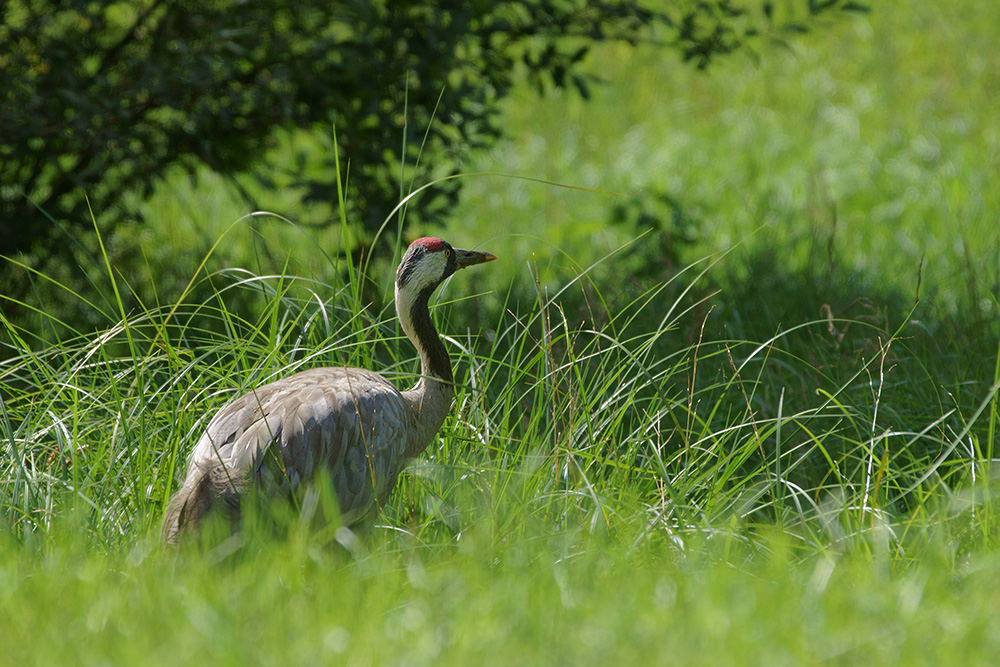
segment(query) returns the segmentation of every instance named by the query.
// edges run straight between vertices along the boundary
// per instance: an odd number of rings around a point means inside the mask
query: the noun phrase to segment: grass
[[[378,367],[404,382],[417,370],[386,316],[340,307],[350,292],[281,277],[236,276],[213,302],[135,312],[94,338],[66,340],[54,349],[30,350],[3,365],[6,539],[0,546],[0,610],[15,625],[4,650],[17,661],[164,662],[211,656],[224,662],[307,662],[342,655],[347,662],[593,662],[613,658],[712,663],[738,651],[749,662],[797,663],[828,658],[888,663],[904,659],[986,659],[995,648],[997,517],[991,459],[997,410],[997,374],[971,414],[944,413],[908,429],[888,428],[878,368],[899,334],[840,384],[820,368],[778,349],[778,337],[760,344],[703,338],[689,345],[677,344],[678,333],[706,297],[689,290],[663,311],[663,287],[602,316],[602,328],[572,327],[559,306],[583,280],[549,296],[539,282],[535,304],[503,302],[505,315],[488,331],[458,333],[449,318],[458,284],[445,288],[437,314],[463,382],[439,442],[405,475],[373,534],[362,540],[294,518],[250,523],[241,537],[172,554],[156,546],[155,526],[187,447],[212,409],[240,390],[304,365],[347,363]],[[806,409],[781,408],[772,419],[753,408],[766,389],[760,379],[772,364],[833,383]],[[225,306],[230,289],[266,294],[258,320],[243,321]],[[706,263],[676,278],[696,286],[714,269]],[[653,330],[638,327],[650,310],[662,320]],[[32,644],[9,641],[20,635],[38,638]],[[12,340],[29,333],[8,327]]]
[[[705,75],[680,65],[655,48],[604,47],[594,56],[593,68],[608,84],[596,87],[592,103],[559,93],[539,104],[530,90],[515,91],[505,108],[511,139],[470,161],[469,170],[524,174],[555,181],[633,194],[638,205],[652,216],[681,219],[697,241],[686,250],[687,262],[742,242],[744,249],[727,260],[735,283],[748,278],[747,257],[768,250],[789,273],[807,267],[860,276],[859,293],[895,288],[912,300],[921,281],[920,297],[952,313],[965,304],[997,316],[983,289],[999,284],[1000,248],[996,223],[1000,200],[989,182],[995,170],[1000,138],[994,118],[999,114],[997,48],[988,28],[1000,21],[997,4],[979,0],[950,4],[880,1],[866,18],[836,21],[785,48],[770,46],[758,60],[742,55],[720,61]],[[469,181],[454,227],[462,239],[485,239],[498,223],[511,232],[543,237],[575,257],[585,257],[594,244],[607,251],[635,235],[635,230],[607,226],[608,210],[619,198],[589,196],[497,178]],[[548,254],[527,237],[513,242],[519,257],[532,254],[548,269]],[[573,271],[553,257],[552,275],[560,280]]]
[[[294,517],[252,519],[241,536],[170,553],[156,546],[156,525],[192,443],[213,411],[239,392],[299,368],[339,363],[376,368],[404,385],[416,376],[416,361],[384,303],[394,267],[373,264],[367,272],[381,299],[321,249],[337,245],[342,228],[311,235],[274,217],[229,227],[243,212],[212,185],[170,180],[148,205],[146,275],[117,271],[115,243],[85,266],[96,295],[70,294],[60,276],[38,277],[35,325],[2,319],[0,376],[0,584],[1,650],[11,662],[175,662],[520,663],[744,663],[990,664],[997,652],[1000,548],[995,466],[1000,379],[997,284],[1000,202],[986,180],[1000,148],[996,131],[995,5],[885,2],[866,19],[844,22],[759,62],[731,58],[706,76],[684,70],[650,51],[600,50],[594,63],[612,83],[590,104],[516,94],[505,113],[512,139],[470,163],[470,171],[502,171],[636,195],[626,199],[494,177],[470,178],[448,240],[491,250],[501,260],[459,275],[440,292],[435,314],[462,384],[439,440],[405,474],[373,533],[362,539]],[[73,317],[55,323],[43,295],[74,299]],[[173,234],[196,240],[167,267],[162,256]]]
[[[376,548],[377,552],[349,562],[301,542],[262,544],[243,557],[222,563],[140,554],[109,565],[68,546],[42,559],[5,558],[3,608],[12,632],[5,633],[4,654],[16,662],[40,661],[173,663],[205,658],[227,663],[279,664],[332,661],[360,664],[375,662],[438,663],[597,663],[608,659],[647,660],[670,664],[713,664],[738,657],[742,663],[798,664],[819,661],[876,664],[989,664],[997,648],[997,559],[978,559],[957,567],[945,558],[926,558],[920,565],[896,571],[884,561],[833,556],[790,557],[781,538],[765,538],[753,553],[742,544],[689,543],[685,551],[663,544],[649,545],[628,556],[617,546],[563,532],[501,547]],[[16,634],[33,637],[31,642],[16,642]]]

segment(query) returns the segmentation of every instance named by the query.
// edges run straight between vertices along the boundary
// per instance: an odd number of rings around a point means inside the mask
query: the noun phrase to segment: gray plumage
[[[168,504],[161,535],[167,543],[176,543],[182,534],[193,531],[207,513],[216,508],[231,518],[238,517],[242,497],[251,487],[268,495],[287,496],[324,469],[334,484],[344,524],[356,525],[372,518],[388,497],[403,466],[430,444],[446,417],[454,394],[450,362],[430,319],[427,302],[435,287],[459,268],[496,259],[492,254],[455,249],[440,239],[423,238],[411,244],[396,273],[396,309],[403,329],[416,347],[421,360],[421,378],[411,390],[401,392],[379,374],[360,368],[330,367],[307,370],[257,388],[223,407],[214,417],[193,449],[184,484]]]

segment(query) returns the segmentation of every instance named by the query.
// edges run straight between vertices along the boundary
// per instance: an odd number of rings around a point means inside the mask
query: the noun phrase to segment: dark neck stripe
[[[400,265],[397,270],[396,282],[397,286],[402,286],[407,283],[415,267],[418,262],[418,258],[422,256],[425,252],[422,247],[417,247],[408,252],[404,260]]]
[[[422,349],[426,356],[428,364],[427,374],[435,378],[451,383],[453,378],[449,355],[440,339],[431,319],[428,307],[429,299],[437,285],[433,285],[420,292],[411,307],[410,317],[417,345]]]

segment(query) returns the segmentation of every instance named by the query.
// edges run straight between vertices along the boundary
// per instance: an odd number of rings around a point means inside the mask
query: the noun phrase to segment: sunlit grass
[[[242,390],[301,368],[334,363],[373,367],[405,385],[418,371],[409,346],[397,337],[391,315],[350,307],[351,286],[321,285],[284,275],[256,276],[243,271],[212,271],[205,277],[218,291],[205,303],[168,304],[129,314],[90,337],[72,336],[52,347],[27,346],[28,333],[6,324],[15,354],[1,366],[5,542],[0,547],[1,609],[20,632],[40,639],[30,653],[40,661],[70,659],[163,662],[210,653],[225,662],[305,660],[342,654],[355,661],[593,661],[599,657],[711,662],[739,651],[750,660],[796,662],[855,655],[886,663],[954,648],[956,655],[983,656],[996,640],[986,613],[998,600],[986,582],[996,574],[997,520],[992,462],[998,401],[995,368],[991,387],[978,386],[972,411],[924,409],[915,423],[894,424],[906,406],[882,404],[887,357],[904,364],[907,322],[891,332],[859,319],[880,345],[846,361],[800,334],[829,331],[830,320],[820,319],[759,342],[682,334],[699,330],[709,295],[698,288],[720,264],[705,260],[622,306],[611,306],[585,272],[554,293],[535,278],[535,301],[515,303],[498,290],[463,297],[463,274],[442,290],[437,316],[462,383],[440,439],[407,471],[372,534],[358,538],[290,516],[249,521],[242,533],[175,554],[158,547],[155,528],[188,450],[213,410]],[[501,314],[476,330],[453,319],[455,300]],[[258,299],[258,320],[240,319],[226,304],[243,290]],[[586,292],[591,310],[583,323],[565,316],[573,291]],[[811,386],[800,401],[769,386],[769,376]],[[931,644],[927,632],[946,614],[949,626]]]
[[[746,279],[745,258],[767,248],[788,271],[830,266],[834,281],[857,271],[863,278],[856,297],[892,290],[928,299],[945,312],[966,306],[996,317],[997,309],[985,295],[998,284],[1000,260],[1000,196],[990,184],[1000,146],[1000,99],[994,93],[1000,81],[1000,51],[987,26],[1000,24],[1000,6],[985,0],[949,4],[889,0],[873,4],[871,14],[825,24],[809,37],[762,49],[758,59],[742,54],[720,60],[706,73],[695,71],[654,47],[601,46],[588,62],[606,84],[594,87],[594,99],[586,102],[567,92],[538,101],[530,89],[515,90],[504,109],[510,138],[487,154],[474,155],[469,170],[529,174],[547,179],[632,194],[650,215],[667,219],[680,214],[697,241],[685,253],[688,261],[742,242],[746,251],[731,255],[727,266],[735,281]],[[497,227],[544,238],[578,258],[593,248],[596,256],[634,236],[635,230],[607,225],[615,197],[584,197],[523,182],[496,178],[468,181],[454,226],[457,233],[479,239]],[[570,272],[555,256],[525,237],[513,246],[562,279]],[[671,197],[677,210],[656,199],[662,194]]]

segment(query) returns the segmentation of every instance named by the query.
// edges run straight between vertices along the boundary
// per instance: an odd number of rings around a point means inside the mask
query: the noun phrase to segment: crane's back
[[[258,388],[229,403],[217,413],[194,448],[183,487],[171,503],[164,526],[164,539],[173,543],[186,524],[194,524],[216,504],[235,514],[244,491],[250,483],[269,496],[293,494],[299,485],[314,478],[321,468],[328,472],[335,487],[344,523],[353,524],[365,519],[388,494],[405,462],[428,443],[414,443],[411,436],[417,431],[414,411],[400,392],[380,375],[361,368],[327,367],[304,371]]]

